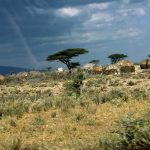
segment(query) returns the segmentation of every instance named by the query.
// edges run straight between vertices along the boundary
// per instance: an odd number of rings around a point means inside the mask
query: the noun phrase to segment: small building
[[[60,67],[61,68],[57,68],[57,72],[63,72],[64,70],[64,68]]]

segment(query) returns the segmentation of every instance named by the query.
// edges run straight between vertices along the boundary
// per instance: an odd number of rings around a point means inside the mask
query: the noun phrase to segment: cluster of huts
[[[89,73],[96,74],[107,74],[105,75],[113,74],[130,73],[138,73],[142,72],[143,68],[145,70],[149,69],[150,71],[150,60],[146,59],[148,60],[144,60],[139,63],[139,65],[133,65],[135,64],[128,60],[122,60],[114,64],[104,66],[93,64],[95,63],[90,63],[86,64],[80,68],[80,69]],[[28,76],[32,76],[32,77],[36,76],[40,76],[45,73],[38,71],[30,71],[29,73],[27,72],[21,72],[15,75],[16,77],[21,79]],[[62,68],[58,68],[57,72],[64,72],[64,69]],[[6,78],[2,75],[0,75],[0,81],[4,80]]]
[[[128,60],[122,60],[118,62],[117,63],[105,66],[96,65],[91,63],[89,63],[83,66],[82,69],[90,73],[99,74],[114,74],[129,73],[138,73],[142,71],[142,69],[150,69],[150,60],[144,60],[139,63],[139,65],[133,65],[135,64]]]

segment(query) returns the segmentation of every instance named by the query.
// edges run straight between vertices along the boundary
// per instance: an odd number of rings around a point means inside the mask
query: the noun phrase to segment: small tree
[[[150,58],[150,54],[149,53],[148,58]]]
[[[66,82],[65,85],[66,90],[67,94],[71,95],[74,94],[76,95],[76,98],[80,96],[81,92],[81,89],[83,84],[83,80],[85,80],[85,77],[83,73],[82,72],[78,72],[74,77],[71,82]]]
[[[48,71],[51,71],[52,69],[51,65],[50,67],[47,68]]]
[[[116,63],[121,60],[124,60],[122,59],[129,57],[127,55],[123,54],[112,54],[107,57],[110,58],[112,64]]]
[[[53,54],[48,56],[46,60],[49,61],[55,61],[57,60],[65,64],[69,70],[70,70],[80,65],[80,63],[78,62],[73,62],[70,60],[74,57],[76,57],[82,54],[88,53],[89,52],[85,49],[81,48],[73,48],[71,49],[67,49]]]
[[[99,64],[99,60],[92,60],[88,63],[92,63],[98,65]]]

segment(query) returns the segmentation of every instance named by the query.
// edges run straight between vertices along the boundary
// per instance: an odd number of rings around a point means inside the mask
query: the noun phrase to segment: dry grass
[[[31,150],[38,149],[50,150],[51,149],[92,149],[92,146],[96,144],[98,139],[111,134],[112,130],[117,129],[117,122],[124,116],[131,114],[133,114],[134,119],[140,117],[149,110],[150,106],[149,100],[150,98],[150,85],[149,74],[143,75],[137,75],[107,76],[103,76],[99,75],[89,76],[84,80],[80,97],[76,98],[73,92],[71,96],[67,96],[63,94],[65,89],[64,84],[69,81],[61,75],[60,78],[55,76],[49,77],[49,73],[41,76],[43,77],[25,79],[24,81],[16,81],[14,84],[11,78],[9,82],[1,84],[0,89],[1,101],[0,112],[5,112],[1,118],[0,123],[0,149],[9,150],[10,147],[17,145],[23,150],[27,149]],[[104,95],[105,102],[101,102],[101,100]],[[127,96],[127,100],[122,99],[123,96]],[[122,91],[124,95],[118,96]],[[69,77],[70,81],[73,77]],[[53,78],[57,78],[54,82]]]
[[[111,129],[114,129],[117,121],[122,117],[129,114],[129,113],[133,113],[134,117],[139,117],[147,111],[148,111],[150,104],[148,101],[141,102],[139,101],[131,101],[127,103],[124,103],[120,106],[113,105],[108,103],[97,106],[92,106],[97,108],[94,114],[89,112],[85,109],[80,107],[70,109],[68,113],[64,113],[59,109],[50,110],[46,112],[42,112],[35,114],[32,113],[24,114],[22,118],[18,119],[16,117],[12,118],[13,117],[7,117],[2,120],[1,121],[0,125],[5,127],[6,129],[5,131],[1,132],[0,137],[0,141],[4,141],[10,139],[10,137],[22,137],[23,141],[23,145],[27,145],[35,143],[46,143],[47,147],[50,148],[62,149],[66,149],[70,146],[73,150],[75,142],[80,142],[84,145],[88,144],[93,145],[98,138],[105,136],[111,132]],[[12,126],[9,121],[13,119],[15,122],[16,126]],[[56,113],[56,117],[51,117],[51,115],[54,111]],[[77,115],[82,115],[81,119],[77,120]],[[39,121],[35,120],[36,117],[40,118]]]

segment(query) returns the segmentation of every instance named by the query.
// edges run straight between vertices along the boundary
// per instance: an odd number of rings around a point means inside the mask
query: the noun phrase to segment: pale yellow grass
[[[69,149],[75,149],[79,142],[84,145],[88,144],[91,145],[95,144],[97,140],[101,137],[108,135],[113,129],[117,127],[117,122],[120,118],[129,114],[129,113],[133,113],[133,117],[139,117],[148,111],[150,107],[149,101],[137,101],[131,100],[127,102],[120,105],[115,105],[108,103],[103,104],[99,105],[93,105],[96,111],[93,113],[87,112],[86,108],[76,107],[68,110],[68,112],[64,112],[59,109],[52,109],[46,112],[42,112],[34,114],[32,113],[24,114],[22,118],[18,120],[15,118],[7,117],[1,120],[0,124],[5,126],[8,129],[4,133],[0,133],[0,141],[4,141],[13,137],[18,137],[22,139],[24,145],[28,144],[39,143],[45,143],[49,149],[57,148],[55,149],[67,149],[69,144],[70,145]],[[37,125],[35,122],[35,117],[39,116],[45,121],[45,125]],[[84,117],[78,121],[76,119],[76,114],[83,114]],[[10,125],[10,120],[14,119],[17,125],[18,126],[14,127]],[[86,122],[90,120],[94,120],[93,124],[90,125]],[[51,114],[56,112],[56,117],[53,118]]]

